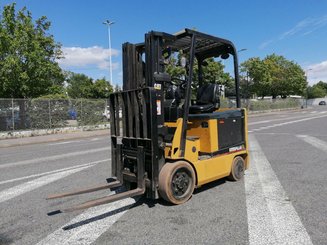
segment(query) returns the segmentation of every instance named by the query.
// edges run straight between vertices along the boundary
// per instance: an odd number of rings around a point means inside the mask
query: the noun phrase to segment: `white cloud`
[[[309,65],[306,70],[307,72],[307,73],[309,84],[318,83],[316,82],[322,81],[327,82],[327,60],[316,64]]]
[[[269,40],[267,41],[266,41],[260,44],[259,49],[263,49],[268,46],[268,45],[274,41],[275,40]]]
[[[313,24],[312,23],[313,20],[309,18],[307,18],[297,23],[294,27],[280,35],[279,40],[281,40],[288,37],[295,35],[295,34],[300,32]]]
[[[278,41],[288,38],[295,35],[300,35],[304,36],[308,35],[317,30],[327,25],[327,15],[326,15],[315,18],[307,18],[302,20],[298,22],[295,26],[281,34],[278,38],[269,40],[270,41],[263,42],[258,48],[263,49],[272,43]]]
[[[80,47],[64,47],[62,48],[64,59],[60,59],[58,62],[61,67],[66,69],[69,68],[80,68],[95,67],[102,70],[106,70],[109,69],[109,58],[110,50],[97,46],[84,48]],[[119,51],[111,48],[112,57],[116,57],[119,55]],[[114,63],[113,61],[112,66],[113,70],[119,68],[119,63]]]

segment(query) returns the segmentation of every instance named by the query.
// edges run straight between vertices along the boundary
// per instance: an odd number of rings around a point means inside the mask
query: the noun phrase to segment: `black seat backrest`
[[[220,100],[219,97],[219,85],[217,84],[205,84],[200,87],[197,92],[197,98],[196,103],[197,105],[212,104],[219,107]]]

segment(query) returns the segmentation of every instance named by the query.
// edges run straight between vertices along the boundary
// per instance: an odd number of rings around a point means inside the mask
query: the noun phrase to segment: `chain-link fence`
[[[305,104],[305,99],[299,98],[287,98],[283,99],[251,99],[243,100],[242,102],[242,106],[245,107],[250,111],[261,111],[270,110],[281,109],[296,108],[300,108],[304,106]]]
[[[108,101],[105,99],[82,99],[60,100],[36,99],[24,100],[26,99],[0,99],[0,131],[10,131],[28,129],[47,129],[74,126],[96,125],[108,123],[109,116],[108,105]],[[264,99],[256,100],[252,99],[246,100],[242,100],[242,107],[246,107],[250,111],[258,111],[291,108],[299,108],[305,105],[305,99],[288,98],[286,99]],[[228,107],[236,107],[236,101],[229,99],[221,99],[221,108]]]
[[[0,99],[0,131],[8,131],[28,129],[47,129],[71,126],[79,126],[104,124],[108,122],[107,107],[108,103],[106,99],[82,99],[60,100],[36,99]]]
[[[305,99],[299,98],[288,98],[284,99],[242,99],[241,102],[241,106],[248,109],[248,111],[262,111],[269,110],[282,109],[295,108],[299,108],[305,106]],[[236,100],[225,98],[220,100],[220,108],[232,108],[236,106]]]

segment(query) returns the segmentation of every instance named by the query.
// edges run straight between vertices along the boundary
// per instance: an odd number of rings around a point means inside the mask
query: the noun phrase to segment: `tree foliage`
[[[29,98],[33,98],[50,93],[49,89],[53,86],[58,85],[62,85],[63,79],[62,72],[56,60],[62,57],[61,44],[55,42],[53,36],[48,33],[50,27],[50,23],[45,16],[37,19],[34,23],[31,12],[24,8],[18,11],[15,10],[15,3],[4,7],[0,20],[0,97]]]
[[[221,62],[216,60],[213,58],[208,58],[203,62],[202,69],[202,75],[203,83],[214,83],[222,85],[226,85],[225,86],[227,90],[233,90],[234,86],[233,80],[229,73],[224,72],[224,66]],[[173,81],[175,77],[176,78],[180,78],[184,79],[187,74],[187,67],[185,68],[181,66],[181,62],[182,54],[178,53],[177,55],[171,55],[166,66],[166,72],[170,74]],[[194,61],[193,71],[192,84],[193,95],[194,97],[199,86],[199,82],[198,71],[199,73],[198,62],[196,58]]]
[[[262,60],[257,57],[251,58],[243,63],[241,65],[241,71],[246,73],[250,82],[251,92],[256,94],[261,97],[267,96],[271,96],[275,98],[280,95],[283,99],[284,98],[290,95],[303,95],[305,91],[307,84],[305,74],[301,67],[299,65],[292,61],[287,60],[285,57],[274,54],[269,55]]]
[[[205,65],[203,65],[203,79],[204,83],[218,83],[222,85],[228,86],[232,86],[231,83],[231,78],[229,74],[224,72],[224,66],[221,62],[213,60],[215,58],[209,58],[205,60]],[[187,75],[186,69],[180,65],[182,56],[178,53],[177,57],[172,56],[169,60],[165,70],[173,77],[180,78]],[[198,62],[195,58],[193,70],[193,81],[196,85],[198,82]]]
[[[316,98],[322,98],[326,96],[327,94],[327,83],[323,82],[324,81],[319,81],[318,83],[312,86],[309,86],[307,90],[307,95],[309,99]]]
[[[68,83],[67,92],[70,98],[109,98],[109,94],[113,92],[113,88],[111,84],[107,81],[106,82],[105,78],[95,80],[95,81],[91,78],[83,74],[74,73],[72,72],[68,72],[66,79],[67,83]]]

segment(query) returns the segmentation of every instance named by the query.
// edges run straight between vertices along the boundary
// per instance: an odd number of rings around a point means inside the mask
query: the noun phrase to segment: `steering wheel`
[[[182,79],[177,77],[171,77],[171,80],[176,80],[180,82],[180,83],[177,84],[171,81],[172,84],[178,86],[179,86],[184,89],[186,89],[187,81],[186,79]]]

